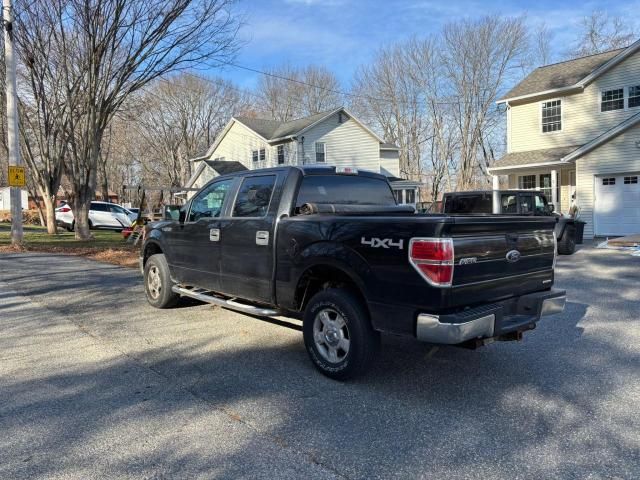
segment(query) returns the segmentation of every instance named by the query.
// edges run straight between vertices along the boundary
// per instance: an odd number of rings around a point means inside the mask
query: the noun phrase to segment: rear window
[[[493,205],[492,196],[487,194],[477,194],[475,195],[469,195],[457,196],[446,198],[444,206],[444,213],[462,214],[485,213],[492,213],[493,209]]]
[[[306,203],[325,204],[395,206],[396,200],[388,183],[384,180],[370,177],[356,176],[324,175],[310,175],[303,178],[295,206],[299,207]]]

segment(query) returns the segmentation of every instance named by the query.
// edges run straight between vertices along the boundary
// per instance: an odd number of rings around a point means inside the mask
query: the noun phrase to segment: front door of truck
[[[180,283],[219,291],[220,252],[220,217],[224,207],[225,201],[233,183],[233,179],[225,179],[210,184],[197,193],[191,202],[183,223],[175,222],[163,230],[169,245],[169,252],[168,259],[175,277]]]
[[[276,213],[280,195],[276,193],[281,190],[282,175],[277,173],[249,175],[243,178],[230,213],[230,217],[220,219],[221,269],[221,288],[223,293],[256,301],[268,302],[272,300],[272,287],[274,228]]]

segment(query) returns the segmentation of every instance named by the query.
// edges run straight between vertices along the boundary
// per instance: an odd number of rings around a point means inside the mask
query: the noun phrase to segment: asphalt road
[[[338,383],[320,376],[308,362],[299,331],[205,305],[193,304],[161,312],[146,305],[138,272],[75,257],[47,254],[0,254],[0,478],[363,478],[576,478],[640,478],[640,258],[624,253],[583,249],[573,256],[559,259],[557,285],[568,290],[569,303],[564,315],[546,319],[520,343],[498,343],[476,351],[435,347],[400,338],[384,338],[381,357],[369,375],[351,383]]]

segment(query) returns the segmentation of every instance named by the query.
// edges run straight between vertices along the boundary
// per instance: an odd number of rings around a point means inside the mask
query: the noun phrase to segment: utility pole
[[[3,16],[5,51],[6,81],[7,125],[8,137],[9,165],[16,166],[20,166],[21,162],[19,146],[18,114],[17,110],[16,81],[16,65],[13,47],[13,16],[11,0],[3,0]],[[23,242],[22,210],[22,197],[21,188],[17,187],[11,187],[10,192],[12,225],[11,230],[12,244],[19,245]]]

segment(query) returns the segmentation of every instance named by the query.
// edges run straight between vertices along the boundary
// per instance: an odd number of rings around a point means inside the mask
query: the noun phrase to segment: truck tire
[[[144,268],[144,279],[145,291],[148,302],[153,306],[160,309],[169,308],[174,306],[178,303],[180,296],[171,290],[172,284],[168,264],[164,254],[156,254],[149,257]]]
[[[567,225],[561,239],[557,243],[558,254],[569,255],[574,254],[576,245],[575,238],[576,231],[574,225]]]
[[[380,345],[380,334],[372,329],[369,316],[362,302],[348,290],[332,288],[321,291],[312,297],[305,310],[303,321],[303,335],[306,349],[313,363],[320,372],[333,379],[344,380],[363,374],[373,362]]]

